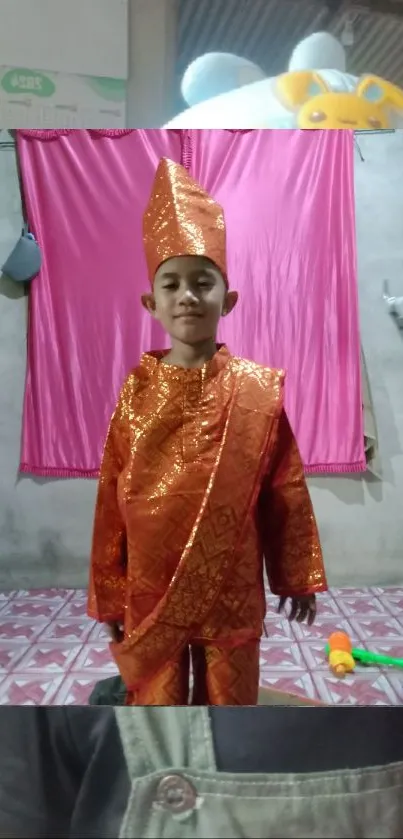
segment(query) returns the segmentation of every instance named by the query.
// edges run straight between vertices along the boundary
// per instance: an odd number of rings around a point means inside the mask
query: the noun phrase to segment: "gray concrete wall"
[[[176,107],[183,107],[183,103],[177,92],[176,64],[177,44],[176,34],[178,7],[178,0],[136,0],[130,5],[128,40],[129,46],[129,75],[127,89],[127,118],[126,123],[129,128],[158,127],[168,122],[176,113]]]
[[[386,313],[382,298],[382,281],[388,277],[396,295],[403,295],[403,129],[393,134],[359,136],[359,144],[366,161],[362,163],[357,154],[355,164],[357,236],[361,333],[367,363],[378,426],[383,477],[382,482],[360,478],[327,478],[310,480],[312,496],[320,527],[330,579],[338,585],[402,584],[403,578],[403,333],[399,334],[394,324]]]
[[[379,430],[384,477],[382,482],[358,478],[322,478],[309,481],[319,522],[330,582],[336,585],[403,584],[403,341],[386,314],[381,297],[382,279],[388,276],[398,295],[403,293],[403,135],[402,131],[394,135],[372,135],[359,139],[366,163],[356,162],[356,191],[361,319],[363,342],[368,363]],[[26,300],[16,287],[2,279],[0,293],[0,589],[52,586],[85,586],[86,582],[96,484],[92,481],[45,481],[17,477],[20,438],[21,412],[26,360]],[[13,152],[0,148],[0,263],[8,254],[22,226]]]

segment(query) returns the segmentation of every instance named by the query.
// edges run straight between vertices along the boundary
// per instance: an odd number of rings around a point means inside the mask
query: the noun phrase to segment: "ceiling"
[[[342,35],[347,15],[353,23],[354,45],[347,48],[347,70],[355,75],[369,72],[383,77],[403,87],[403,0],[364,0],[357,2],[350,0],[179,0],[178,54],[177,61],[178,88],[184,71],[192,60],[206,52],[215,51],[225,51],[235,53],[256,63],[270,76],[286,70],[292,50],[302,38],[314,32],[326,30],[338,37]]]

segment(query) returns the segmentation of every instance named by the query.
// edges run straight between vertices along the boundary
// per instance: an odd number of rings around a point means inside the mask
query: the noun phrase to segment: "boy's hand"
[[[291,598],[291,610],[288,616],[288,620],[291,621],[295,620],[301,623],[307,620],[308,625],[311,626],[314,622],[316,615],[316,598],[314,594],[297,597],[288,598],[284,596],[279,598],[278,613],[284,612],[287,600]]]
[[[107,622],[106,625],[108,629],[111,638],[116,644],[122,641],[124,637],[124,633],[123,622],[114,621],[112,622]]]

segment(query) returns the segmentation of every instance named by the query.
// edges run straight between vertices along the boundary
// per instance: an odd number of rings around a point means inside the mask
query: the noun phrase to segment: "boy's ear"
[[[222,314],[225,316],[231,313],[235,307],[238,301],[239,295],[237,291],[228,291],[224,302]]]
[[[154,294],[148,293],[141,295],[141,301],[143,306],[153,317],[157,317],[156,313],[156,309],[155,300]]]

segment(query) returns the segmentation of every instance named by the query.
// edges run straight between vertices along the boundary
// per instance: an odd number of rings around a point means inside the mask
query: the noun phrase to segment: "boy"
[[[237,293],[229,289],[226,265],[225,223],[222,209],[176,162],[161,160],[144,220],[144,243],[152,291],[141,298],[144,306],[162,325],[171,338],[171,350],[144,354],[140,364],[127,378],[111,421],[104,452],[95,516],[88,609],[89,615],[111,626],[111,650],[127,689],[127,705],[176,705],[188,703],[190,660],[193,668],[193,704],[230,705],[256,705],[259,676],[259,645],[265,613],[263,574],[264,561],[272,592],[280,596],[279,609],[292,597],[290,619],[314,621],[316,593],[327,589],[317,529],[300,456],[283,407],[284,372],[232,357],[225,346],[217,347],[216,336],[220,318],[229,314],[237,304]]]

